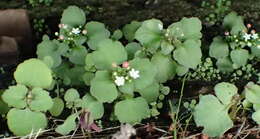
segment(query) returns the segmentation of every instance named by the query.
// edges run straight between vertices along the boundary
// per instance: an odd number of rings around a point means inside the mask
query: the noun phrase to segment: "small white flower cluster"
[[[133,69],[135,68],[130,68],[128,62],[125,62],[123,65],[123,71],[125,72],[121,72],[117,71],[113,72],[114,79],[114,83],[118,86],[123,86],[127,81],[131,82],[134,79],[138,79],[140,77],[140,73],[139,70]]]
[[[256,47],[260,49],[260,44],[257,44],[260,42],[260,38],[258,32],[257,34],[255,30],[251,30],[249,34],[248,31],[252,26],[251,24],[247,24],[247,26],[248,30],[246,30],[243,32],[239,33],[239,35],[230,35],[230,33],[229,32],[225,32],[225,34],[230,42],[235,42],[241,46],[244,47],[245,45],[251,47]]]
[[[57,33],[59,32],[55,32],[55,35],[58,36],[59,41],[60,40],[67,40],[72,41],[74,37],[80,35],[81,32],[84,36],[85,35],[87,34],[87,30],[83,29],[85,30],[81,30],[82,27],[80,26],[76,28],[72,27],[74,28],[72,28],[65,24],[59,24],[59,28],[64,30],[65,32],[62,34]]]

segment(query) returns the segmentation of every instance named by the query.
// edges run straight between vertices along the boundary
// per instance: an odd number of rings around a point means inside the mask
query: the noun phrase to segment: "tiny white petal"
[[[244,41],[250,40],[251,36],[251,34],[249,34],[245,33],[243,36],[243,38],[246,40]]]
[[[257,48],[260,49],[260,45],[258,45]]]
[[[65,29],[67,29],[68,26],[64,24],[63,27]]]
[[[134,79],[136,79],[140,77],[139,72],[138,70],[132,69],[129,71],[130,78],[131,77]]]
[[[116,77],[115,81],[114,81],[117,86],[123,86],[125,84],[125,80],[124,77],[120,76],[116,76]]]
[[[73,28],[71,32],[77,35],[77,34],[81,33],[80,32],[79,28]]]
[[[254,39],[258,39],[258,33],[257,35],[256,33],[252,35],[253,40]]]

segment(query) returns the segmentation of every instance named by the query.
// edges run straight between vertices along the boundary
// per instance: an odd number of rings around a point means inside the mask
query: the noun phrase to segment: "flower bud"
[[[124,68],[128,68],[129,66],[129,61],[128,63],[127,61],[123,63],[122,67]]]

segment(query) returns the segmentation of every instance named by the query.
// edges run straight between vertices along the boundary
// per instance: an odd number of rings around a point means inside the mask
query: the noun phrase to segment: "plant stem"
[[[181,90],[180,99],[179,100],[177,109],[175,118],[174,119],[174,126],[176,127],[174,131],[174,139],[177,139],[177,127],[178,119],[180,108],[180,107],[182,100],[184,88],[187,75],[186,73],[184,77],[185,78],[183,78]]]

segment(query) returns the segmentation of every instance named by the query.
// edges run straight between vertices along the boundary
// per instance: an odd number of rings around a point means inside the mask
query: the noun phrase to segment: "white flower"
[[[260,45],[258,45],[257,48],[260,49]]]
[[[256,33],[252,35],[253,40],[254,39],[258,39],[258,33],[257,35]]]
[[[117,86],[123,86],[125,83],[125,78],[122,76],[116,76],[116,77],[115,81],[114,81]]]
[[[162,24],[158,24],[159,31],[160,30],[164,29],[163,28],[163,25]]]
[[[67,29],[68,26],[65,24],[63,24],[63,29]]]
[[[77,35],[78,34],[82,31],[79,30],[79,28],[73,28],[71,32]]]
[[[246,41],[250,39],[251,38],[251,34],[249,34],[245,33],[243,36],[243,37],[245,40]]]
[[[134,79],[136,79],[140,77],[139,72],[138,70],[132,69],[129,71],[130,78],[131,77]]]

